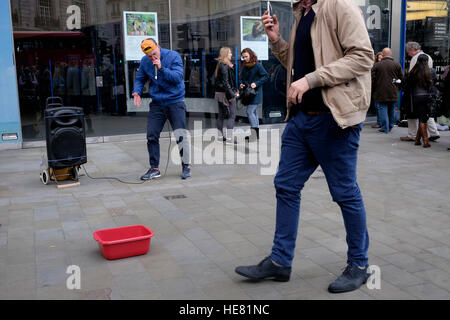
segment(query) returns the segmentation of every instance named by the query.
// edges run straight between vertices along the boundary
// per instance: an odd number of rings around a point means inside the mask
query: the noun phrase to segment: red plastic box
[[[109,260],[117,259],[140,255],[146,254],[150,247],[150,240],[154,234],[152,230],[142,225],[134,225],[130,226],[99,230],[94,232],[94,238],[98,243],[100,249],[104,257]]]

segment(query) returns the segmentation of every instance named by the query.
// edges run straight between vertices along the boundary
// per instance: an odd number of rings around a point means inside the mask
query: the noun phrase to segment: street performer
[[[150,81],[149,88],[149,94],[152,100],[149,107],[147,126],[147,146],[149,157],[150,168],[141,178],[141,180],[147,180],[161,177],[159,166],[160,154],[160,147],[159,142],[160,134],[168,118],[174,132],[179,149],[180,155],[182,162],[182,171],[181,178],[186,179],[191,176],[190,165],[190,148],[186,133],[186,107],[184,102],[185,90],[183,75],[183,65],[180,55],[174,51],[161,48],[153,38],[147,38],[141,42],[141,48],[145,55],[141,60],[139,69],[134,84],[133,94],[134,99],[134,103],[137,107],[141,107],[141,99],[143,88],[147,81]]]

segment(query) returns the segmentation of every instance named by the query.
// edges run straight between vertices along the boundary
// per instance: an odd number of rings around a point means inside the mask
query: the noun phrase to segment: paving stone
[[[424,284],[422,283],[427,282],[423,279],[415,276],[409,272],[399,268],[393,265],[382,266],[384,267],[381,270],[381,277],[382,281],[386,281],[401,289],[403,289],[406,287],[419,284]]]
[[[237,300],[247,300],[252,299],[243,289],[228,281],[221,281],[205,284],[201,289],[209,299],[220,300],[230,300],[228,299]]]
[[[105,289],[86,290],[80,291],[79,295],[81,300],[111,300],[112,289],[110,288],[103,288]]]
[[[59,219],[49,219],[51,220],[48,220],[36,221],[34,224],[35,231],[36,230],[48,229],[61,228],[61,220]]]
[[[182,266],[178,265],[174,259],[170,257],[162,258],[150,256],[140,260],[150,275],[151,279],[155,280],[159,280],[173,278],[179,278],[184,276],[184,274]]]
[[[27,281],[31,283],[35,281],[36,277],[35,269],[36,271],[36,265],[32,263],[24,263],[21,264],[6,265],[6,275],[5,280],[6,278],[5,284],[13,286],[15,283],[20,282]]]
[[[7,244],[7,233],[5,232],[0,232],[0,246],[3,246]]]
[[[44,206],[42,207],[36,207],[34,211],[34,218],[36,221],[54,219],[58,219],[59,217],[57,206]]]
[[[252,244],[251,242],[247,241],[241,241],[243,242],[238,242],[228,243],[224,244],[224,247],[233,255],[237,257],[245,257],[252,256],[259,253],[262,255],[264,254],[264,251],[262,251]]]
[[[189,299],[190,293],[192,293],[193,299],[203,299],[206,297],[202,291],[196,287],[192,280],[188,278],[184,277],[178,278],[163,279],[156,281],[158,290],[160,290],[163,298],[174,299]]]
[[[41,300],[76,300],[80,299],[80,294],[79,290],[68,290],[65,284],[63,285],[49,285],[42,287],[38,287],[36,290],[36,299]]]
[[[380,256],[385,260],[402,269],[412,273],[419,271],[428,270],[434,268],[433,266],[421,260],[404,253],[397,253],[389,255],[384,255]]]
[[[292,272],[298,274],[302,279],[313,278],[328,275],[331,273],[326,269],[320,265],[314,262],[310,259],[301,257],[295,257],[292,266]]]
[[[58,228],[53,228],[49,229],[43,229],[35,231],[35,238],[36,242],[42,242],[52,240],[60,240],[64,239],[64,234],[62,229]]]
[[[35,248],[33,247],[28,246],[24,247],[12,248],[7,248],[6,256],[5,261],[6,259],[7,263],[13,265],[18,264],[33,263],[35,262],[35,258],[34,254],[35,252]]]
[[[202,228],[198,227],[196,227],[185,231],[184,234],[188,239],[195,243],[196,242],[204,240],[212,240],[212,236]]]
[[[5,300],[33,300],[37,298],[36,293],[36,283],[34,279],[32,280],[27,280],[15,282],[12,284],[4,285],[0,291],[0,299]]]
[[[69,263],[64,263],[59,259],[55,260],[51,260],[36,264],[36,277],[37,287],[40,288],[50,286],[62,286],[66,284],[66,280],[70,275],[66,273],[68,265],[72,265]]]
[[[449,273],[439,269],[428,269],[430,270],[421,271],[413,273],[413,275],[431,282],[440,287],[450,292],[450,275]]]
[[[304,249],[300,250],[301,253],[305,255],[305,257],[309,258],[313,261],[320,265],[323,264],[343,261],[343,258],[330,250],[324,247],[315,247],[317,248]]]
[[[132,258],[128,258],[130,259],[123,259],[108,261],[107,266],[113,276],[125,275],[130,274],[138,273],[142,273],[146,272],[146,270],[142,263],[136,259]]]
[[[450,299],[450,293],[446,290],[440,288],[433,284],[429,283],[424,283],[426,284],[421,284],[413,286],[407,287],[403,289],[412,295],[420,299],[427,300],[446,300]]]
[[[195,286],[199,288],[210,283],[218,282],[223,281],[229,281],[231,280],[226,273],[222,270],[214,263],[197,263],[193,264],[186,264],[181,267],[183,271],[185,276],[189,278]]]
[[[450,248],[446,246],[442,246],[442,247],[431,248],[427,249],[427,250],[436,255],[440,257],[442,257],[448,260],[450,260]]]
[[[324,247],[336,253],[342,253],[346,254],[348,249],[345,239],[331,238],[327,238],[323,239],[319,239],[314,242],[316,242],[320,244]]]
[[[362,286],[360,290],[361,290],[370,296],[378,300],[416,300],[417,298],[403,290],[402,290],[386,281],[381,280],[380,285],[380,289],[374,288],[370,289],[366,286]]]

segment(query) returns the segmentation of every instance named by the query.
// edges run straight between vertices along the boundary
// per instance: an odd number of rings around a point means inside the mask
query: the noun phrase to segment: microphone
[[[155,75],[155,80],[157,80],[157,70],[158,70],[156,65],[154,65]]]

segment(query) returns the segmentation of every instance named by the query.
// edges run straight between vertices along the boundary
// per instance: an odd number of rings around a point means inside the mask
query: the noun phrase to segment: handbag
[[[240,95],[241,99],[241,103],[244,105],[249,105],[253,100],[256,96],[257,94],[255,89],[249,86],[245,86],[242,90],[242,92]]]
[[[428,106],[430,114],[430,117],[435,117],[440,115],[437,114],[441,112],[442,97],[438,89],[434,86],[433,85],[430,89],[428,99]]]

